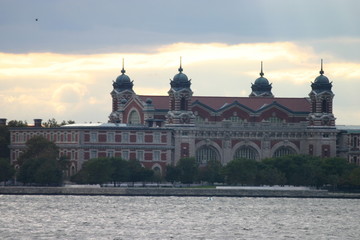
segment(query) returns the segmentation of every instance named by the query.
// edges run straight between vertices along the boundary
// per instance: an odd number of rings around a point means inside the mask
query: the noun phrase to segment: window
[[[323,113],[327,113],[328,111],[328,104],[326,100],[324,99],[322,102],[322,111]]]
[[[187,108],[187,99],[184,97],[182,97],[180,103],[180,110],[185,110],[186,112]]]
[[[273,156],[274,157],[280,157],[288,155],[292,155],[296,154],[296,152],[293,148],[286,146],[288,147],[285,146],[278,148],[275,152]]]
[[[110,158],[114,157],[114,150],[108,150],[106,154],[108,158]]]
[[[95,132],[91,132],[90,137],[90,142],[97,142],[97,133]]]
[[[267,120],[272,123],[282,123],[283,121],[283,120],[277,117],[272,116],[274,117],[269,117]]]
[[[209,146],[203,146],[197,150],[196,153],[196,161],[200,164],[207,164],[208,161],[213,160],[219,160],[218,157],[217,151],[213,147]]]
[[[131,111],[129,115],[129,119],[128,124],[136,125],[140,124],[140,117],[137,111],[133,110],[134,111]]]
[[[136,159],[139,161],[144,161],[144,151],[143,150],[139,150],[137,151],[136,152]]]
[[[229,119],[230,121],[235,123],[237,122],[241,123],[239,122],[242,122],[242,119],[237,116],[231,116]]]
[[[129,133],[127,132],[123,132],[122,135],[122,142],[124,143],[128,143],[129,141]]]
[[[108,132],[107,135],[107,142],[110,142],[111,143],[115,141],[115,137],[114,132]]]
[[[256,160],[258,155],[256,150],[253,148],[249,146],[243,146],[238,149],[237,150],[234,155],[234,159],[239,159],[243,158],[247,159]]]
[[[124,150],[121,152],[122,158],[122,159],[127,160],[129,160],[129,151],[128,150]]]
[[[160,161],[160,151],[158,150],[154,150],[153,153],[153,161]]]
[[[136,140],[137,143],[143,143],[144,141],[144,133],[142,132],[137,132],[136,137],[137,137]]]
[[[161,139],[161,137],[160,132],[155,132],[154,135],[154,143],[160,143]]]
[[[97,158],[97,150],[90,150],[90,159]]]

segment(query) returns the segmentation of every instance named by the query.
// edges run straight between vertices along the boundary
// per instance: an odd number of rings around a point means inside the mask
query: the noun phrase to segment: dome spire
[[[261,61],[261,69],[260,76],[263,77],[264,76],[263,69],[263,61]]]
[[[180,55],[180,66],[178,70],[181,74],[183,70],[182,65],[182,58]]]
[[[323,59],[321,59],[321,69],[319,73],[322,75],[324,74],[323,67]]]
[[[126,70],[125,72],[124,65],[124,58],[122,58],[122,68],[121,73],[124,74],[125,74]]]

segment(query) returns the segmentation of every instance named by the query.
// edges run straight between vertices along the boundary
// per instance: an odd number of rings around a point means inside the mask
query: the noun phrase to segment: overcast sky
[[[194,95],[223,96],[249,96],[252,84],[259,75],[260,62],[264,61],[265,76],[272,84],[275,97],[307,97],[311,89],[310,84],[319,75],[320,59],[324,59],[325,75],[333,82],[334,102],[334,112],[338,124],[360,125],[359,91],[360,87],[360,1],[354,0],[222,0],[184,0],[180,1],[164,0],[101,1],[69,0],[35,1],[0,0],[0,118],[26,120],[30,123],[35,118],[49,119],[54,117],[59,121],[72,119],[78,122],[106,122],[111,111],[111,98],[112,82],[120,74],[122,58],[124,58],[126,73],[134,82],[134,91],[139,94],[166,95],[169,88],[169,81],[177,72],[180,56],[182,56],[184,72],[191,79]]]

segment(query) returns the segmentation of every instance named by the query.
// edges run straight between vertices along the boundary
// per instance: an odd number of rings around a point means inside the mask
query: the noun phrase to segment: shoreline
[[[78,187],[74,188],[70,187],[26,187],[2,186],[0,189],[0,195],[67,195],[90,196],[167,196],[190,197],[252,197],[285,198],[330,198],[353,199],[360,199],[360,193],[329,192],[326,190],[295,190],[263,189],[251,188],[247,189],[239,188],[234,189],[232,188],[223,188],[219,189],[213,188],[206,189],[198,188],[132,188],[110,187],[102,187],[98,188],[88,187]]]

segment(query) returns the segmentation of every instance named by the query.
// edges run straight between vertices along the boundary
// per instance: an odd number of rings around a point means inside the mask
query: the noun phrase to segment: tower
[[[194,115],[190,109],[191,102],[191,98],[193,93],[190,87],[191,82],[188,78],[183,72],[182,64],[180,59],[180,66],[178,70],[180,72],[174,76],[173,80],[170,81],[171,88],[168,92],[169,98],[169,111],[167,115],[167,124],[193,124],[195,119]]]
[[[334,95],[332,91],[332,84],[329,80],[324,74],[323,67],[323,60],[321,60],[321,67],[320,74],[311,85],[312,90],[309,94],[310,99],[311,103],[311,111],[309,115],[309,126],[320,126],[335,127],[335,118],[333,114],[333,101]]]
[[[263,68],[263,62],[261,62],[261,68],[260,77],[255,80],[254,85],[253,83],[251,87],[252,89],[251,95],[250,93],[249,97],[274,97],[274,96],[271,91],[272,87],[268,80],[264,77]]]
[[[118,76],[114,82],[113,80],[113,89],[111,93],[110,93],[112,97],[112,112],[109,117],[109,122],[114,123],[121,123],[123,111],[124,111],[124,106],[130,98],[132,98],[135,93],[133,90],[133,81],[131,81],[129,77],[124,73],[126,72],[124,68],[124,60],[123,58],[122,65],[121,75]]]

